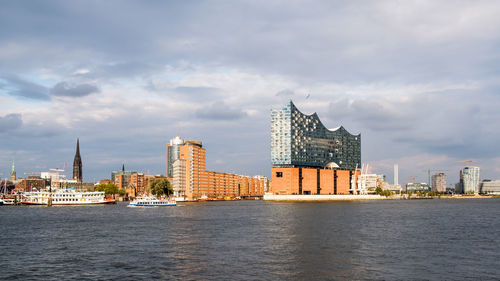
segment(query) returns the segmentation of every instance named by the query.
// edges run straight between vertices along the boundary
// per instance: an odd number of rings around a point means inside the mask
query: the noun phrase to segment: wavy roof
[[[308,117],[312,117],[318,120],[323,129],[330,132],[334,132],[339,130],[343,130],[352,136],[360,136],[360,133],[356,134],[353,134],[346,130],[342,125],[338,127],[331,129],[329,129],[325,126],[324,125],[316,112],[313,112],[315,113],[309,115],[304,113],[298,109],[295,105],[291,99],[290,101],[290,105],[301,114]]]

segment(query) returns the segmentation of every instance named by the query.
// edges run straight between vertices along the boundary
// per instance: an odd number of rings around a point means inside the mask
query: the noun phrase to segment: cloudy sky
[[[207,169],[251,175],[260,174],[270,176],[270,109],[282,107],[291,98],[303,113],[317,112],[325,125],[332,128],[342,125],[351,132],[362,134],[362,161],[371,165],[373,172],[386,174],[391,182],[393,163],[400,163],[400,182],[407,182],[410,175],[427,182],[427,169],[446,170],[449,184],[457,182],[461,161],[469,159],[482,168],[482,178],[500,178],[500,94],[500,3],[496,1],[134,1],[2,1],[0,5],[0,174],[7,175],[15,158],[18,175],[67,166],[69,177],[74,154],[76,138],[80,138],[84,180],[91,181],[107,178],[124,163],[127,169],[158,174],[165,173],[165,144],[176,135],[202,141],[207,151]]]

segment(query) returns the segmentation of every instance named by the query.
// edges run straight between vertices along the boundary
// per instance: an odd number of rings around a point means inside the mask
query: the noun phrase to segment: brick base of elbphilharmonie
[[[271,192],[278,195],[290,194],[291,195],[311,195],[315,194],[324,195],[342,195],[352,194],[354,189],[356,188],[357,179],[361,172],[359,171],[332,169],[285,167],[272,167],[272,178],[270,186]]]

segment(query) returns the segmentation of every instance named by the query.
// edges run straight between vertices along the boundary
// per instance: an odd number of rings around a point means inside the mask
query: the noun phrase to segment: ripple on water
[[[188,204],[174,208],[127,208],[125,203],[109,206],[58,208],[20,207],[0,207],[0,216],[3,257],[2,280],[48,280],[71,279],[85,280],[108,279],[135,280],[167,279],[172,280],[290,280],[331,279],[342,280],[363,279],[367,280],[476,279],[494,279],[500,276],[499,266],[500,199],[471,200],[435,200],[313,203],[274,203],[258,201],[212,202],[201,204]]]

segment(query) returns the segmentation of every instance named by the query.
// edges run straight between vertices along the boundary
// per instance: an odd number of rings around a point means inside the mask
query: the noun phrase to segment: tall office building
[[[357,176],[361,167],[361,136],[351,134],[341,126],[334,129],[327,129],[321,122],[316,113],[309,115],[304,114],[298,110],[291,100],[283,108],[271,111],[271,151],[272,173],[271,189],[274,194],[358,194],[356,188]]]
[[[181,200],[194,200],[202,198],[220,199],[228,197],[262,196],[268,183],[267,178],[260,176],[251,177],[233,174],[208,171],[206,169],[206,152],[200,141],[184,140],[177,136],[167,144],[167,153],[166,157],[167,161],[167,168],[166,173],[173,186],[174,192],[174,196]]]
[[[73,180],[75,180],[80,183],[82,182],[82,164],[79,147],[79,140],[77,137],[77,142],[76,151],[74,159],[73,168]]]
[[[184,140],[183,140],[178,136],[174,137],[176,138],[171,139],[169,144],[167,144],[167,174],[166,174],[168,178],[173,178],[173,164],[180,156],[180,147],[184,145]]]
[[[443,173],[438,173],[431,176],[431,183],[432,191],[442,192],[446,192],[446,175]]]
[[[479,193],[480,175],[480,169],[479,167],[471,166],[467,166],[462,169],[460,173],[460,181],[461,189],[462,193],[469,194],[475,194]]]
[[[177,135],[167,146],[167,177],[173,180],[174,196],[193,199],[195,193],[197,197],[208,196],[209,191],[206,187],[205,169],[206,161],[206,152],[200,141],[187,140],[183,140]]]

